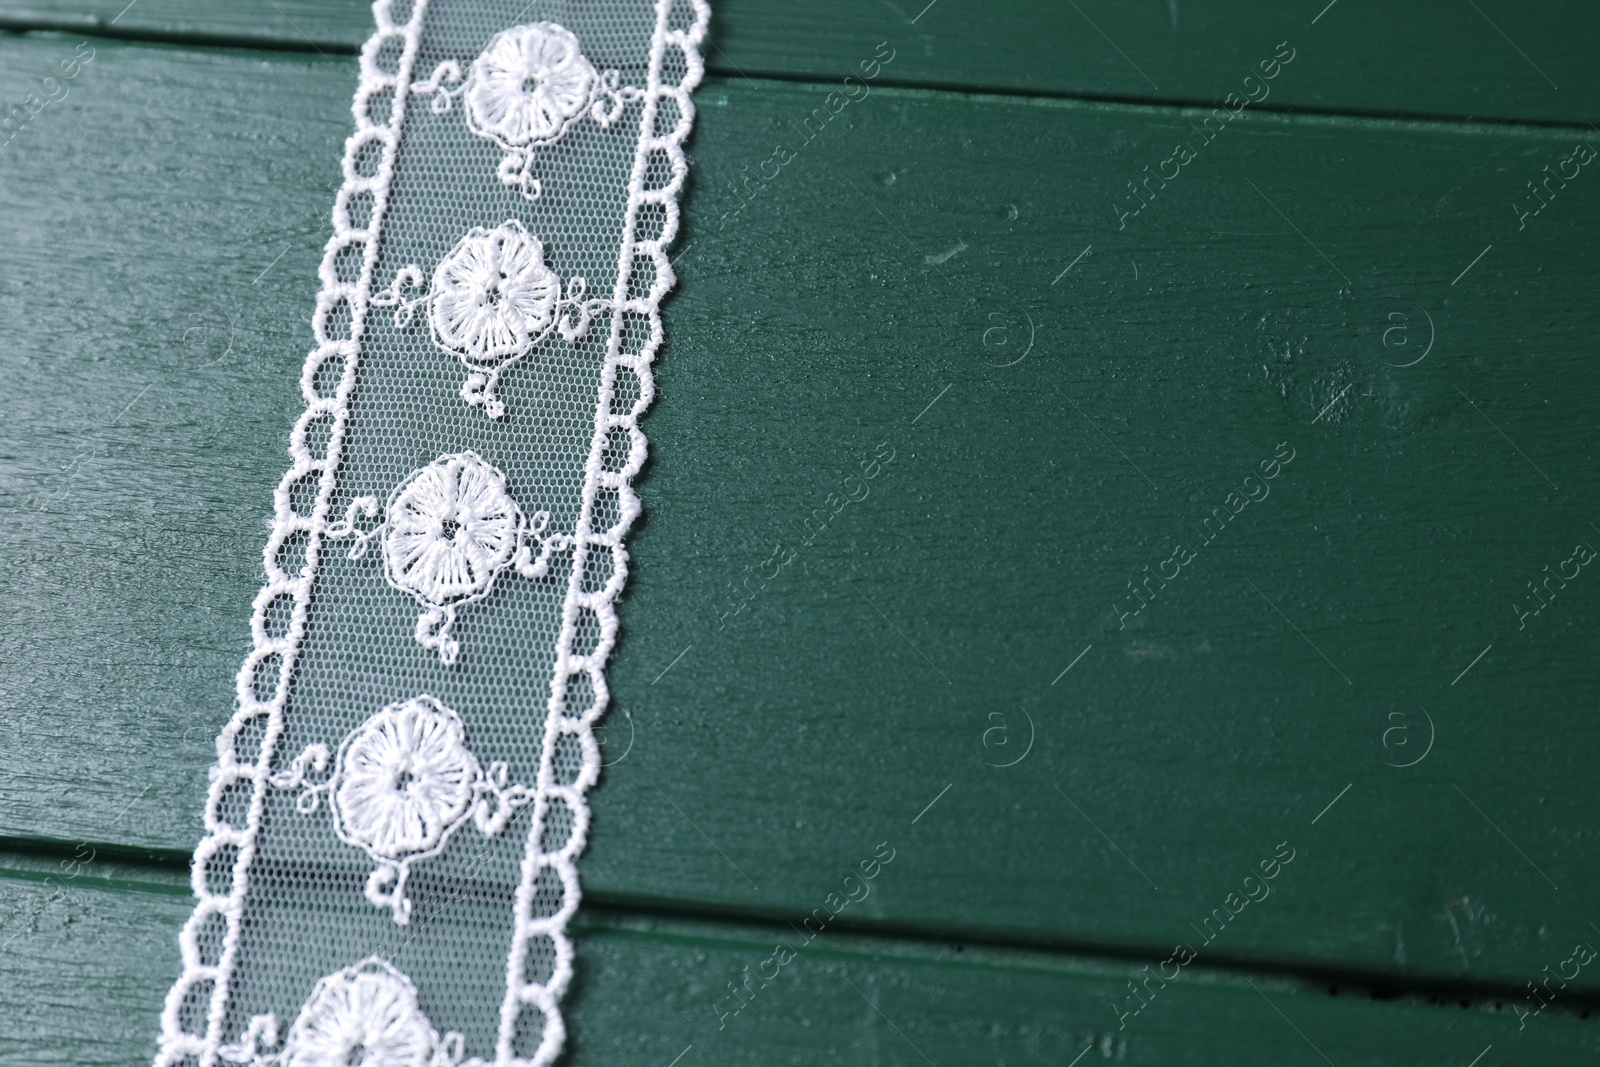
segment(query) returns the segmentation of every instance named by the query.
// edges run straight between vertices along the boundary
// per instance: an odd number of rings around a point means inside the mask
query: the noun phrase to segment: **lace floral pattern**
[[[434,95],[434,111],[448,113],[458,97],[465,97],[468,129],[507,152],[497,171],[499,180],[532,201],[542,196],[542,182],[532,172],[534,148],[556,144],[585,115],[606,129],[621,117],[629,103],[642,99],[645,91],[622,84],[618,69],[597,70],[583,54],[576,36],[555,22],[540,22],[505,30],[492,39],[463,78],[458,62],[442,62],[428,79],[411,84],[413,93]]]
[[[556,23],[542,22],[505,31],[494,37],[473,65],[465,89],[469,128],[479,135],[491,139],[509,151],[550,143],[559,138],[591,103],[598,80],[597,71],[581,53],[576,36]]]
[[[359,515],[376,516],[376,497],[361,497],[351,504],[346,519],[327,528],[329,539],[355,539],[349,558],[361,559],[373,539],[381,539],[385,574],[391,586],[414,597],[426,609],[417,622],[416,640],[437,653],[446,665],[455,663],[461,647],[452,634],[459,607],[488,597],[502,571],[511,563],[528,578],[544,577],[552,553],[566,547],[569,538],[541,536],[551,516],[544,510],[527,519],[507,491],[503,473],[470,451],[443,457],[412,474],[391,494],[383,522],[369,532],[358,530]],[[539,541],[540,551],[536,561],[525,541]]]
[[[562,283],[545,264],[541,242],[527,233],[520,222],[512,220],[492,231],[474,227],[439,265],[434,274],[429,318],[435,340],[441,347],[468,357],[470,364],[491,363],[521,353],[553,323]]]
[[[301,386],[307,404],[290,437],[291,466],[280,482],[233,713],[219,735],[190,883],[197,903],[179,938],[184,970],[165,1000],[157,1066],[548,1067],[566,1040],[559,1004],[573,976],[569,923],[581,896],[577,865],[589,833],[586,794],[600,774],[595,726],[610,702],[604,668],[617,636],[616,601],[629,572],[624,537],[641,510],[631,482],[646,458],[639,418],[655,396],[651,367],[662,340],[659,304],[675,280],[666,250],[674,239],[709,10],[703,0],[605,0],[571,9],[572,26],[523,21],[520,3],[376,0],[347,142]],[[464,415],[441,417],[431,365],[441,350],[466,367]],[[542,403],[511,413],[495,389],[508,368],[536,355],[552,364],[527,385]],[[422,862],[457,889],[430,897],[442,921],[414,923],[407,876]],[[521,612],[474,643],[464,658],[456,623],[468,604],[476,612]],[[393,627],[393,589],[421,606],[414,634],[423,656]],[[452,852],[470,823],[495,861],[479,872]],[[411,928],[403,941],[373,937],[372,906]],[[345,877],[351,852],[373,865],[362,893]],[[407,182],[396,182],[401,143],[422,122],[426,133],[407,141]],[[510,572],[543,585],[499,597]],[[408,975],[374,949],[401,944]],[[514,821],[523,844],[515,857],[500,850]],[[462,951],[448,936],[495,947],[484,952]],[[543,197],[544,182],[560,180],[561,197]],[[485,166],[484,141],[503,158]],[[392,204],[425,193],[398,214]],[[374,313],[392,308],[392,330]]]
[[[471,803],[481,771],[474,757],[466,748],[459,716],[426,696],[383,711],[366,722],[343,744],[339,765],[342,779],[334,789],[332,801],[341,836],[358,843],[376,857],[392,859],[428,852],[462,821]]]
[[[462,388],[462,398],[498,420],[507,412],[494,390],[505,370],[532,353],[554,331],[570,343],[586,336],[593,317],[614,306],[610,301],[587,298],[587,281],[575,276],[565,284],[545,262],[543,244],[517,220],[509,220],[493,229],[475,227],[437,264],[430,287],[419,295],[406,297],[407,290],[421,286],[422,268],[412,263],[398,272],[394,284],[372,299],[376,305],[396,308],[396,326],[404,328],[413,324],[419,305],[426,304],[433,342],[472,371]]]
[[[366,720],[341,743],[331,778],[318,784],[312,778],[328,769],[329,753],[321,743],[308,747],[287,772],[273,777],[272,784],[279,789],[302,789],[296,807],[304,814],[314,814],[325,796],[333,814],[335,832],[343,842],[363,849],[377,863],[364,892],[373,905],[391,909],[396,924],[408,924],[412,906],[404,890],[411,863],[442,853],[449,838],[470,818],[487,838],[499,835],[516,810],[533,799],[533,791],[521,785],[507,785],[508,765],[496,761],[486,774],[466,744],[465,727],[458,713],[427,694],[388,706]]]
[[[406,977],[382,959],[375,957],[320,980],[292,1027],[280,1061],[283,1067],[431,1067],[459,1061],[460,1035],[439,1036],[420,1009],[415,988]]]
[[[428,604],[440,605],[483,596],[517,549],[522,525],[521,511],[507,494],[501,473],[470,452],[440,460],[416,472],[397,492],[388,509],[389,528],[382,550],[390,582]]]

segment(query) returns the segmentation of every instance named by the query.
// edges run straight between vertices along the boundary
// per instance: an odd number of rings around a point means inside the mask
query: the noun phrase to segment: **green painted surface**
[[[786,923],[821,905],[842,872],[887,839],[900,858],[854,915],[863,985],[936,1061],[1067,1062],[1076,1033],[1115,1029],[1119,958],[1159,962],[1178,940],[1204,944],[1196,980],[1124,1048],[1135,1062],[1323,1062],[1229,967],[1309,977],[1510,1002],[1592,931],[1595,599],[1574,544],[1600,545],[1588,416],[1596,203],[1571,130],[1272,114],[1253,108],[1205,140],[1207,112],[880,87],[824,124],[828,89],[731,75],[703,88],[678,292],[671,302],[629,591],[586,886],[596,912],[573,1014],[581,1058],[664,1063],[685,1045],[805,1062],[912,1055],[820,954],[787,997],[718,1033],[707,995],[754,956],[761,928],[649,918],[670,912]],[[0,439],[5,665],[0,681],[0,833],[61,858],[104,844],[154,851],[172,869],[192,846],[211,748],[243,649],[271,489],[281,471],[353,73],[349,58],[92,40],[94,56],[0,153],[5,397]],[[0,991],[41,989],[89,969],[108,990],[108,1043],[51,1046],[76,1001],[28,991],[26,1062],[115,1060],[152,1030],[185,902],[114,881],[89,892],[112,951],[66,947],[7,960]],[[1297,977],[1291,1015],[1336,1062],[1465,1062],[1492,1041],[1552,1063],[1595,1045],[1591,1027],[1558,1011],[1593,1003],[1600,983],[1586,970],[1527,1034],[1510,1014],[1326,998]],[[787,48],[749,71],[820,75],[853,41],[796,26],[739,39],[738,8],[728,5],[726,49]],[[19,100],[80,46],[68,33],[0,39],[0,101]],[[967,72],[944,78],[900,50],[883,79],[1012,87],[974,29]],[[1000,948],[983,967],[936,958],[964,939],[1051,949],[1039,962]],[[1295,854],[1262,901],[1244,906],[1249,881],[1286,841]],[[1527,185],[1548,167],[1573,173],[1537,215]],[[1400,109],[1475,114],[1475,84],[1435,84],[1458,104]],[[1176,164],[1180,140],[1195,156],[1137,200],[1126,184]],[[159,36],[170,8],[145,0],[126,15]],[[1540,613],[1526,583],[1568,568]],[[1286,90],[1317,56],[1308,46],[1273,81]],[[1398,108],[1351,94],[1327,106]]]
[[[287,462],[287,428],[302,405],[297,382],[309,337],[309,315],[348,116],[346,74],[312,56],[239,55],[138,47],[98,40],[60,101],[47,105],[0,152],[0,212],[8,219],[0,311],[7,324],[0,446],[0,506],[5,514],[3,591],[20,609],[8,616],[0,689],[8,727],[0,750],[1,820],[7,833],[192,848],[212,745],[249,639],[247,607],[258,585],[271,492]],[[75,53],[77,38],[0,40],[0,100],[17,100]]]
[[[1058,1067],[1087,1049],[1079,1064],[1264,1064],[1286,1067],[1357,1063],[1377,1066],[1464,1065],[1491,1044],[1502,1062],[1592,1063],[1600,1045],[1594,1026],[1552,1009],[1513,1038],[1506,1014],[1416,1003],[1383,1003],[1282,978],[1205,974],[1162,962],[1091,965],[1040,954],[953,943],[902,942],[825,932],[808,944],[786,928],[640,917],[590,909],[578,919],[578,976],[567,1000],[571,1032],[570,1065],[664,1065],[687,1051],[682,1062],[794,1065],[848,1062],[903,1067],[919,1064],[1000,1063],[1022,1067]],[[154,1047],[152,1028],[167,984],[176,974],[170,935],[188,911],[181,884],[124,881],[111,888],[38,865],[0,871],[0,989],[26,992],[9,1006],[0,1064],[94,1067],[144,1062]]]
[[[1199,5],[1183,0],[1085,0],[1073,3],[960,0],[824,0],[800,5],[783,0],[726,0],[716,6],[708,69],[726,76],[775,76],[837,83],[871,57],[878,42],[892,41],[896,56],[883,76],[901,84],[1220,105],[1229,92],[1258,97],[1267,106],[1385,114],[1461,116],[1584,124],[1600,111],[1600,85],[1592,75],[1597,34],[1589,7],[1578,0],[1539,0],[1523,4],[1430,0],[1378,5],[1335,0],[1224,0]],[[359,0],[241,0],[226,4],[168,0],[2,0],[0,27],[82,29],[157,39],[270,43],[274,46],[326,52],[355,51],[370,33],[370,5]],[[1292,77],[1262,88],[1259,69],[1283,40],[1307,57]]]
[[[845,112],[736,217],[732,186],[778,116],[806,115],[822,93],[733,83],[705,91],[697,189],[661,395],[650,429],[655,457],[614,683],[639,739],[595,800],[597,818],[638,832],[599,835],[585,870],[591,885],[626,893],[646,870],[651,893],[751,907],[806,898],[868,838],[898,835],[948,783],[952,790],[916,827],[928,836],[915,882],[883,894],[881,919],[1123,944],[1183,937],[1280,840],[1306,850],[1294,889],[1229,932],[1229,951],[1520,982],[1544,966],[1553,944],[1584,935],[1600,857],[1592,845],[1596,598],[1579,576],[1521,630],[1512,604],[1534,601],[1525,584],[1597,541],[1590,412],[1593,316],[1576,280],[1594,276],[1597,201],[1569,188],[1520,232],[1507,204],[1524,177],[1572,152],[1570,135],[1248,117],[1227,131],[1121,230],[1109,207],[1121,182],[1192,134],[1187,115],[885,93]],[[857,504],[843,501],[881,441],[897,453]],[[754,889],[699,837],[702,830],[761,889]],[[659,787],[700,827],[656,802]]]

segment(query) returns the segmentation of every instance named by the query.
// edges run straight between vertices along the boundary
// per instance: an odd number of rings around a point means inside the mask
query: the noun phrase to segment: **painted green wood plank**
[[[20,612],[8,616],[0,684],[7,739],[0,749],[6,827],[10,830],[166,845],[197,835],[193,798],[202,795],[216,729],[249,637],[239,608],[258,586],[271,493],[287,461],[285,429],[302,406],[297,383],[316,269],[348,125],[346,72],[313,56],[177,53],[100,41],[59,100],[42,109],[0,152],[0,211],[10,220],[0,273],[0,316],[6,324],[0,478],[5,523],[0,588]],[[12,99],[75,54],[75,40],[0,40],[0,99]]]
[[[371,3],[354,2],[319,3],[314,0],[250,0],[229,4],[190,3],[185,0],[137,0],[133,3],[63,2],[59,0],[7,0],[0,4],[0,28],[23,30],[39,28],[70,32],[123,34],[146,38],[235,43],[257,43],[267,47],[284,47],[296,50],[319,49],[329,53],[354,52],[372,32]]]
[[[1574,0],[1544,0],[1516,6],[1501,0],[1474,5],[1442,0],[1396,5],[1330,4],[1323,0],[1286,4],[1249,0],[1193,5],[1176,0],[1135,4],[1096,0],[1067,4],[1012,0],[1001,4],[964,0],[886,0],[878,5],[835,0],[799,5],[779,0],[725,0],[717,5],[709,69],[724,75],[773,75],[838,82],[872,58],[880,41],[891,41],[894,58],[879,77],[907,84],[1220,105],[1229,93],[1262,97],[1269,106],[1587,123],[1600,109],[1600,86],[1592,76],[1592,54],[1600,37],[1600,26],[1591,7]],[[3,0],[0,26],[106,29],[142,35],[271,42],[294,48],[355,49],[369,34],[370,5],[357,0],[247,0],[230,4],[167,0]],[[1288,77],[1262,88],[1259,67],[1283,40],[1303,58]],[[540,11],[559,16],[559,4]]]
[[[5,1005],[0,1046],[0,1064],[17,1067],[51,1064],[128,1064],[145,1061],[154,1049],[164,988],[177,974],[176,934],[189,906],[178,886],[135,887],[122,879],[120,891],[108,887],[103,872],[74,865],[50,870],[0,871],[0,990]]]
[[[1219,105],[1228,94],[1263,96],[1267,105],[1398,114],[1430,114],[1586,122],[1598,101],[1590,57],[1600,28],[1592,8],[1570,0],[1514,5],[1501,2],[1471,6],[1443,0],[1393,5],[1331,4],[1324,0],[1286,4],[1249,0],[1191,5],[1180,0],[1133,4],[1107,0],[993,3],[956,0],[810,5],[764,0],[741,19],[735,1],[722,25],[720,42],[732,64],[752,72],[841,78],[886,37],[899,46],[891,77],[919,84]],[[1295,66],[1264,88],[1259,75],[1280,41],[1298,53]]]
[[[1519,632],[1510,605],[1589,537],[1592,445],[1579,433],[1596,371],[1586,355],[1595,208],[1579,177],[1520,232],[1508,205],[1524,182],[1571,153],[1564,134],[1246,116],[1119,230],[1114,198],[1202,115],[886,91],[846,110],[740,210],[732,182],[761,169],[777,131],[826,107],[820,91],[741,83],[704,92],[679,296],[673,302],[625,632],[611,680],[619,712],[585,880],[596,899],[687,902],[779,916],[811,908],[878,839],[905,847],[905,880],[875,895],[862,920],[1073,944],[1163,946],[1202,927],[1282,841],[1297,850],[1292,882],[1216,934],[1212,957],[1316,962],[1361,971],[1521,983],[1558,964],[1587,928],[1583,891],[1600,872],[1591,832],[1595,604],[1579,579]],[[4,448],[7,745],[0,747],[0,832],[189,849],[214,730],[227,711],[271,488],[279,472],[347,91],[343,70],[316,57],[230,55],[105,44],[55,110],[47,109],[0,154],[0,195],[19,226],[0,273],[7,322]],[[1211,544],[1198,529],[1283,441],[1295,457]],[[66,39],[0,42],[7,92],[72,50]],[[1137,616],[1127,585],[1192,537],[1198,557]],[[733,573],[761,595],[718,630]],[[1403,369],[1421,343],[1425,313],[1439,333],[1429,357]],[[1398,770],[1424,743],[1423,708],[1438,729],[1427,759]],[[1032,316],[1034,348],[1012,361]]]
[[[904,943],[824,932],[808,944],[790,930],[643,918],[615,912],[590,913],[578,920],[579,977],[565,1004],[572,1042],[565,1064],[649,1065],[754,1062],[782,1065],[864,1062],[884,1065],[1002,1063],[1019,1067],[1068,1064],[1311,1065],[1323,1063],[1460,1067],[1492,1045],[1493,1062],[1590,1063],[1600,1047],[1597,1029],[1553,1008],[1521,1029],[1509,1013],[1368,1000],[1277,980],[1203,972],[1200,965],[1093,964],[1057,957],[947,943]],[[0,872],[0,991],[8,1005],[0,1065],[123,1065],[147,1059],[165,987],[175,973],[173,944],[185,905],[173,886],[101,881],[91,868],[75,878],[33,870]],[[1129,990],[1131,983],[1144,993],[1144,1007]]]
[[[637,726],[633,751],[595,798],[601,832],[586,865],[588,884],[622,892],[645,869],[654,892],[735,906],[816,895],[866,838],[906,835],[915,882],[884,894],[874,918],[1115,944],[1190,936],[1280,841],[1303,849],[1297,887],[1227,928],[1221,950],[1415,973],[1533,978],[1557,943],[1588,935],[1587,889],[1600,873],[1593,835],[1597,602],[1572,560],[1575,543],[1597,543],[1589,399],[1599,383],[1588,347],[1597,201],[1577,179],[1522,230],[1509,205],[1526,182],[1574,151],[1566,136],[1250,116],[1205,144],[1194,115],[889,94],[852,107],[744,201],[732,186],[767,156],[746,146],[821,103],[819,93],[734,87],[704,95],[697,182],[661,395],[649,428],[655,458],[613,689]],[[1181,138],[1201,153],[1141,210],[1124,184],[1169,158]],[[1576,580],[1521,631],[1512,606],[1562,561]],[[897,457],[864,490],[858,478],[882,441]]]

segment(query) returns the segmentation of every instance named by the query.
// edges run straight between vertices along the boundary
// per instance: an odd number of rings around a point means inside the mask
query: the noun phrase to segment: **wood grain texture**
[[[1565,135],[1248,116],[1203,146],[1185,114],[886,93],[852,106],[808,146],[784,128],[823,103],[821,92],[733,85],[703,94],[697,177],[661,395],[649,428],[654,456],[613,691],[638,728],[633,750],[595,798],[597,824],[641,829],[597,836],[585,877],[601,891],[632,891],[626,872],[649,869],[654,893],[759,908],[776,893],[804,907],[869,839],[906,840],[908,884],[884,892],[874,918],[1111,945],[1188,937],[1279,841],[1305,850],[1283,895],[1228,927],[1224,950],[1417,974],[1498,976],[1520,985],[1558,943],[1590,936],[1583,888],[1600,875],[1592,843],[1594,639],[1600,604],[1578,578],[1522,630],[1513,609],[1530,581],[1592,541],[1593,443],[1581,428],[1595,380],[1588,305],[1571,286],[1594,274],[1596,199],[1575,182],[1519,231],[1508,197],[1574,147]],[[1123,228],[1112,206],[1119,191],[1185,137],[1202,153]],[[791,139],[796,157],[741,210],[735,183],[760,166],[763,140]],[[837,510],[880,441],[898,458],[814,537],[804,523]],[[1259,466],[1286,447],[1295,458],[1263,485]],[[1197,558],[1173,568],[1177,544]]]
[[[137,0],[133,3],[63,0],[9,0],[0,6],[0,27],[21,31],[38,28],[70,32],[117,34],[152,40],[250,44],[295,50],[319,50],[333,54],[355,52],[372,32],[371,4],[353,0],[325,3],[308,0],[247,0],[231,4],[192,3],[187,0]]]
[[[1551,1012],[1517,1033],[1505,1014],[1371,1000],[1289,982],[1184,971],[1168,983],[1137,965],[1090,967],[1040,954],[998,951],[951,943],[902,943],[825,933],[806,945],[788,929],[704,923],[589,911],[578,918],[578,978],[566,1001],[571,1050],[563,1063],[656,1066],[760,1061],[783,1066],[863,1061],[883,1065],[994,1063],[1031,1067],[1067,1064],[1316,1065],[1328,1062],[1413,1067],[1420,1064],[1463,1065],[1492,1045],[1502,1062],[1591,1063],[1600,1045],[1593,1026]],[[152,1024],[175,969],[170,943],[187,907],[174,884],[109,877],[91,864],[70,874],[33,865],[0,871],[0,989],[26,994],[9,1002],[0,1065],[119,1065],[142,1062],[154,1051]],[[781,942],[793,950],[787,965],[767,964]],[[1138,1014],[1130,982],[1147,991]]]
[[[16,864],[13,859],[0,874],[0,982],[6,1004],[0,1063],[12,1067],[52,1064],[128,1064],[147,1061],[153,1053],[164,991],[179,971],[174,938],[191,905],[183,886],[108,875],[103,865]]]
[[[1587,937],[1586,890],[1600,872],[1592,838],[1596,602],[1582,575],[1520,631],[1510,605],[1592,531],[1593,445],[1580,433],[1597,373],[1584,348],[1595,315],[1579,284],[1595,270],[1587,169],[1520,231],[1510,205],[1524,184],[1572,153],[1565,132],[1246,115],[1201,145],[1203,113],[878,90],[805,140],[796,130],[829,107],[824,89],[736,81],[704,90],[678,295],[670,304],[642,526],[612,681],[616,712],[585,881],[592,897],[788,917],[819,908],[842,874],[887,839],[903,858],[857,917],[869,925],[1142,952],[1194,937],[1283,841],[1297,852],[1268,901],[1242,909],[1207,949],[1212,959],[1317,964],[1366,974],[1524,983]],[[301,361],[352,63],[105,44],[71,90],[0,152],[15,243],[0,268],[7,321],[27,324],[5,342],[6,678],[0,829],[12,835],[190,849],[214,730],[225,717]],[[1,41],[0,83],[12,99],[74,41]],[[1212,541],[1199,529],[1285,441],[1295,457]],[[1198,156],[1120,229],[1133,181],[1188,139]],[[1183,541],[1197,557],[1136,616],[1127,583],[1161,567]],[[749,574],[754,601],[730,620],[729,576]],[[779,139],[794,156],[744,201]],[[1424,712],[1437,735],[1427,758],[1401,769],[1424,740]],[[1437,336],[1427,359],[1412,361],[1427,315]],[[231,324],[234,348],[189,330]],[[98,457],[64,469],[85,441]]]
[[[839,83],[888,40],[896,54],[882,76],[900,84],[1219,105],[1229,93],[1256,94],[1262,90],[1244,83],[1285,39],[1306,58],[1291,76],[1271,87],[1265,106],[1380,113],[1533,120],[1583,125],[1600,111],[1600,89],[1591,73],[1598,32],[1587,6],[1575,0],[1543,0],[1514,6],[1502,0],[1473,4],[1434,0],[1395,5],[1235,0],[1198,5],[1179,0],[1134,4],[1095,0],[1067,3],[890,0],[869,4],[840,0],[796,4],[781,0],[724,0],[716,5],[708,67],[723,76],[778,76]],[[370,6],[360,0],[243,0],[227,4],[175,0],[2,0],[0,27],[45,27],[207,41],[251,42],[327,52],[357,49],[370,33]]]
[[[4,415],[0,422],[0,498],[5,517],[0,588],[9,603],[0,687],[8,728],[0,759],[7,831],[167,846],[199,834],[197,806],[234,675],[249,645],[246,607],[258,587],[272,491],[288,462],[286,429],[303,405],[298,389],[320,256],[348,123],[349,72],[311,56],[174,52],[101,41],[59,101],[47,105],[0,152],[0,209],[9,220],[0,283],[0,313],[12,327],[4,344]],[[75,40],[0,40],[0,99],[16,99],[74,53]]]

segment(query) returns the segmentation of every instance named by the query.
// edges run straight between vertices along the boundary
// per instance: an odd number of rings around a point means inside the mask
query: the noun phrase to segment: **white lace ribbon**
[[[278,488],[248,656],[237,675],[237,708],[220,733],[191,881],[198,902],[180,937],[183,973],[165,1000],[157,1065],[547,1065],[559,1055],[566,1032],[557,1006],[573,972],[567,924],[580,899],[577,869],[600,760],[593,728],[609,702],[603,669],[618,632],[614,604],[628,573],[623,537],[641,508],[630,483],[646,456],[638,419],[654,395],[651,365],[662,339],[659,305],[674,280],[666,249],[674,237],[708,9],[702,0],[614,0],[576,7],[460,0],[378,0],[375,32],[360,53],[360,80],[313,320],[315,343],[300,378],[306,406],[291,435],[292,464]]]

